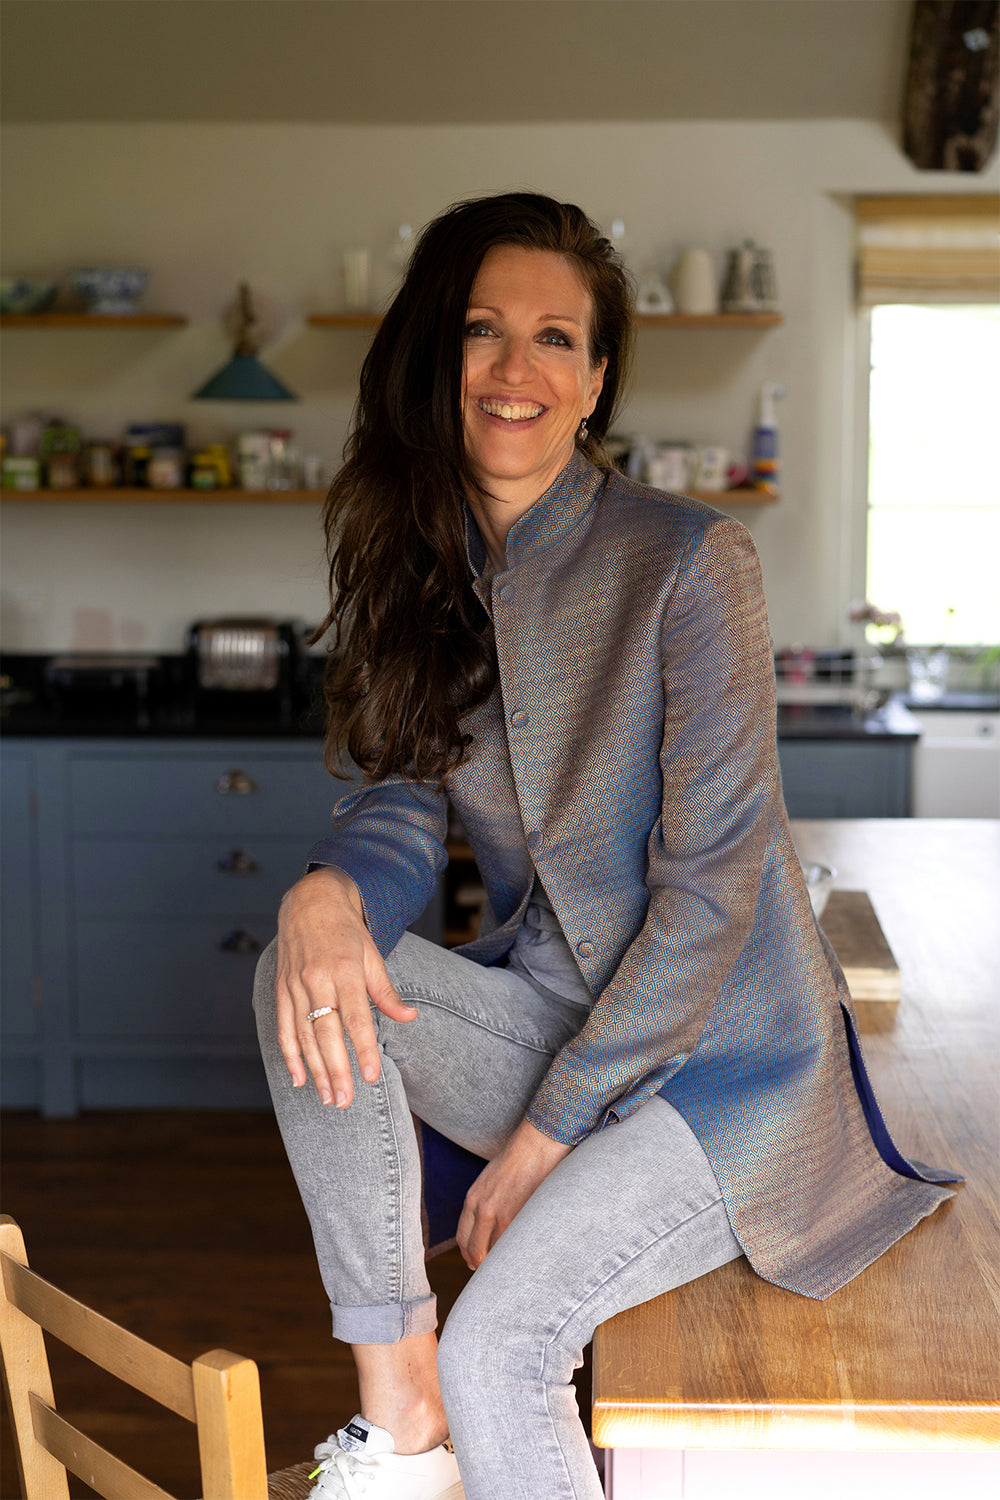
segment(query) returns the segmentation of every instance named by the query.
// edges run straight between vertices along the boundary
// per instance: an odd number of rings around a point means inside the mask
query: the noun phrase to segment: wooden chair
[[[204,1500],[298,1500],[309,1493],[308,1462],[268,1477],[266,1470],[258,1372],[254,1362],[223,1350],[210,1351],[187,1365],[98,1314],[29,1270],[23,1237],[15,1221],[4,1214],[0,1218],[0,1335],[4,1380],[24,1500],[69,1500],[68,1470],[108,1500],[169,1500],[164,1491],[78,1430],[56,1412],[43,1330],[129,1385],[197,1425]]]

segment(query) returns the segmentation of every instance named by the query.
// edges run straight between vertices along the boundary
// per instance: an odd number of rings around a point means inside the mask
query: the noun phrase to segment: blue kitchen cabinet
[[[350,786],[328,775],[317,739],[71,738],[6,738],[0,774],[3,826],[0,860],[3,912],[0,1100],[5,1106],[67,1116],[80,1108],[265,1106],[268,1102],[250,1004],[256,956],[273,935],[280,896],[301,872],[308,848],[327,829],[332,805]],[[801,818],[906,816],[909,812],[912,739],[872,736],[848,739],[794,738],[778,741],[788,813]],[[441,937],[442,909],[438,899],[415,928],[429,938]]]
[[[273,936],[280,896],[302,871],[306,852],[328,826],[332,805],[350,785],[329,777],[317,740],[139,741],[124,739],[8,741],[0,777],[4,798],[3,1101],[9,1107],[39,1107],[45,1114],[70,1115],[80,1108],[151,1107],[251,1107],[268,1103],[251,1008],[253,972],[259,952]]]
[[[41,1039],[41,1010],[38,984],[39,960],[37,840],[35,834],[37,806],[34,757],[19,746],[5,753],[0,781],[0,817],[3,826],[0,841],[0,900],[2,904],[2,940],[0,944],[0,1023],[3,1046],[0,1056],[0,1097],[7,1107],[32,1107],[39,1095]]]
[[[817,738],[779,739],[778,750],[786,808],[790,817],[803,819],[904,817],[910,815],[912,739],[886,738],[822,740]]]

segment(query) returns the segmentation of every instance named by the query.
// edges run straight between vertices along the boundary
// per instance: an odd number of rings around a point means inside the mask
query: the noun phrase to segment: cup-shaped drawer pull
[[[260,951],[262,944],[249,932],[242,928],[235,928],[219,942],[220,951],[236,954],[251,954]]]
[[[236,875],[252,875],[260,872],[260,863],[243,849],[238,848],[232,850],[229,854],[217,861],[217,869],[221,872]]]
[[[221,776],[215,783],[215,789],[219,794],[243,796],[252,794],[259,790],[259,783],[244,771],[238,768],[233,768]]]

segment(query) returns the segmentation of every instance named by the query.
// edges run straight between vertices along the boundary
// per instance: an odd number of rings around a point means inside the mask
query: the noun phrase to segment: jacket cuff
[[[403,894],[394,884],[387,880],[375,883],[368,879],[364,855],[354,854],[334,837],[329,836],[316,843],[307,855],[307,871],[321,866],[338,868],[353,881],[359,892],[365,922],[371,937],[383,958],[387,957],[398,943],[407,925],[403,910]]]

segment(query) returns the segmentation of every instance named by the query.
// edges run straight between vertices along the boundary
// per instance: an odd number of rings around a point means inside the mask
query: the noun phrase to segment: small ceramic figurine
[[[643,274],[640,279],[637,297],[636,308],[640,314],[653,315],[668,315],[674,311],[674,301],[668,288],[658,271],[655,268]]]

